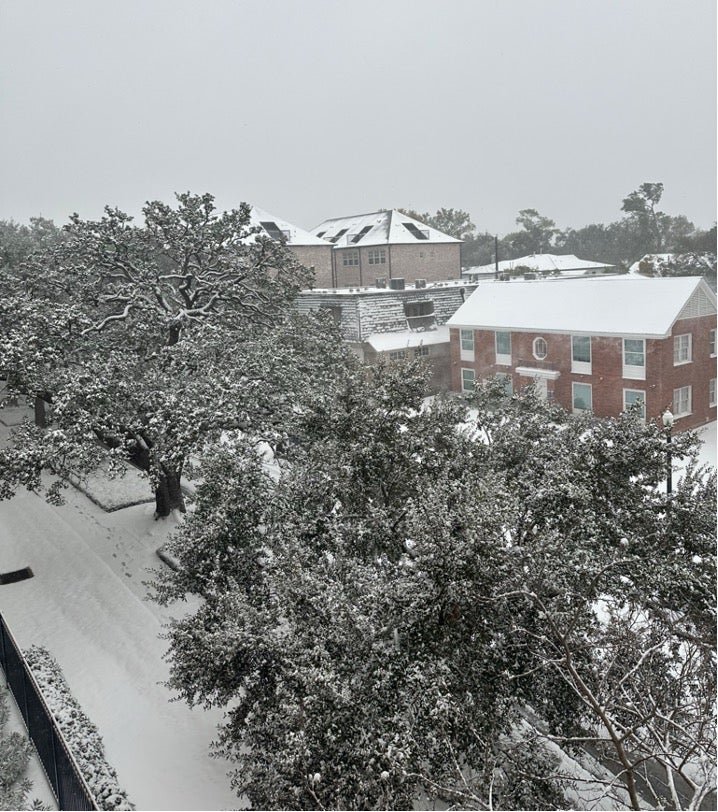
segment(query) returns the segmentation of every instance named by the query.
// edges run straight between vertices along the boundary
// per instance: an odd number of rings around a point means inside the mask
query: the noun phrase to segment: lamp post
[[[662,416],[662,420],[666,435],[666,441],[667,447],[666,451],[667,455],[667,495],[671,496],[672,490],[672,456],[671,452],[672,434],[672,429],[674,422],[674,417],[669,408],[666,408]]]

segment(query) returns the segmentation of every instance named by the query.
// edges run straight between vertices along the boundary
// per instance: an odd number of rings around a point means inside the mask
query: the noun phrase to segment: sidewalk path
[[[34,494],[24,492],[0,504],[0,572],[30,566],[35,578],[0,587],[0,609],[22,648],[37,644],[45,646],[59,662],[72,692],[103,736],[108,761],[116,768],[120,783],[139,810],[199,810],[236,808],[240,803],[229,787],[227,762],[209,758],[208,749],[222,714],[189,708],[182,702],[170,702],[171,693],[161,685],[169,673],[161,657],[167,645],[158,638],[164,618],[183,612],[182,606],[169,611],[144,600],[146,590],[141,581],[149,577],[148,567],[163,567],[154,552],[171,528],[152,519],[153,505],[141,505],[107,514],[74,489],[69,489],[66,506],[52,507]]]

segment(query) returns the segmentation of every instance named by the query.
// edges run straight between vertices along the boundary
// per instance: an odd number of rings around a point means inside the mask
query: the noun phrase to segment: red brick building
[[[470,391],[475,380],[501,375],[513,392],[535,381],[541,392],[571,411],[591,410],[598,416],[613,416],[640,400],[646,419],[655,419],[668,407],[675,414],[677,430],[697,427],[716,418],[716,296],[701,277],[644,278],[626,277],[564,279],[524,282],[482,282],[449,321],[452,390]]]

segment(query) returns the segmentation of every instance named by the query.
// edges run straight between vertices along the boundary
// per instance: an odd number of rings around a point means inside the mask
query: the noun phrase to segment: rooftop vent
[[[386,277],[382,277],[380,278],[376,278],[376,287],[379,288],[386,288],[387,286],[387,281]]]
[[[395,290],[404,290],[405,286],[405,282],[404,278],[393,278],[389,280],[389,285],[390,289]]]

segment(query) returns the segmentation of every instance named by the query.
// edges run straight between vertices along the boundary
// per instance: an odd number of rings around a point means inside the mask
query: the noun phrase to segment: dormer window
[[[429,240],[429,229],[419,229],[415,224],[407,222],[403,222],[404,227],[418,240]]]

